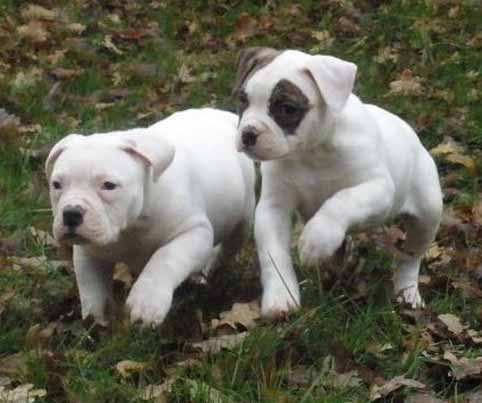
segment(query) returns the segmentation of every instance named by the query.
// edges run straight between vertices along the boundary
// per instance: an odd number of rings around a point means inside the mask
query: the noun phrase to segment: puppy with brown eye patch
[[[308,99],[297,86],[288,80],[280,80],[273,89],[269,102],[269,114],[287,135],[294,134],[297,128],[311,107]]]
[[[442,197],[437,170],[433,160],[407,123],[384,109],[364,103],[352,93],[357,69],[356,65],[331,56],[313,55],[291,50],[281,51],[268,48],[249,48],[240,53],[234,92],[239,98],[239,120],[236,141],[237,149],[254,159],[261,161],[262,189],[255,216],[255,236],[263,286],[262,313],[268,317],[281,317],[300,306],[300,292],[290,253],[291,239],[291,212],[296,209],[305,221],[305,226],[297,245],[301,263],[313,266],[331,258],[350,231],[385,222],[400,215],[407,231],[404,258],[397,263],[393,281],[397,299],[414,307],[424,305],[418,290],[418,277],[422,257],[434,238],[441,218]]]

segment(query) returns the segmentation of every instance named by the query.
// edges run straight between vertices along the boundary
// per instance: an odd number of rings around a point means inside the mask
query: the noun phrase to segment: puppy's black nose
[[[69,227],[69,228],[73,229],[77,227],[82,224],[83,220],[83,214],[84,212],[82,208],[78,206],[69,206],[64,209],[63,214],[63,221],[64,225]]]
[[[243,144],[247,147],[251,147],[255,145],[257,140],[258,135],[257,131],[253,128],[251,127],[247,127],[247,128],[243,130],[242,135],[241,134]]]

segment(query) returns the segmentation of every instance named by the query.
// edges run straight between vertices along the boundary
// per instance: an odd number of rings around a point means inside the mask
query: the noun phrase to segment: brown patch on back
[[[304,93],[295,84],[288,80],[284,79],[278,82],[273,89],[269,101],[269,113],[280,127],[284,130],[285,134],[294,134],[294,133],[306,114],[311,108],[312,106]]]
[[[235,83],[232,94],[234,96],[238,95],[241,88],[244,84],[253,74],[273,61],[276,57],[282,53],[282,52],[272,48],[264,47],[250,47],[242,50],[239,55],[237,66],[237,70]]]

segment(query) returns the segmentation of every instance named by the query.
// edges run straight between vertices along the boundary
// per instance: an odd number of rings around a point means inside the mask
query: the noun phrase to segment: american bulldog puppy
[[[189,275],[200,271],[211,265],[221,246],[233,255],[251,223],[255,203],[254,188],[255,174],[252,161],[235,150],[237,115],[213,109],[190,109],[173,115],[147,128],[91,135],[87,136],[72,134],[59,141],[52,149],[46,161],[46,173],[48,177],[53,215],[53,232],[56,240],[73,244],[73,258],[83,317],[91,316],[100,324],[107,325],[113,301],[112,290],[112,270],[115,262],[124,262],[137,277],[126,302],[132,321],[140,321],[149,327],[161,324],[170,308],[174,290]]]
[[[355,64],[329,56],[308,54],[292,50],[279,51],[269,48],[248,48],[240,53],[235,90],[239,100],[239,122],[236,142],[238,150],[261,162],[262,184],[261,198],[255,212],[255,237],[261,266],[263,287],[262,312],[267,317],[282,315],[300,305],[299,287],[290,254],[291,212],[297,209],[306,222],[298,244],[301,263],[315,265],[330,258],[343,242],[347,232],[385,222],[397,216],[402,217],[407,233],[405,244],[406,257],[394,272],[394,289],[400,301],[415,307],[423,304],[418,288],[419,267],[424,253],[435,237],[442,214],[442,195],[435,163],[409,125],[397,116],[377,106],[364,103],[352,93],[357,69]]]

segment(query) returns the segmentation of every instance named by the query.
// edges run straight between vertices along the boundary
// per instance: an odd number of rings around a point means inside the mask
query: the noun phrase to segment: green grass
[[[481,96],[482,70],[479,3],[475,1],[449,2],[402,0],[383,2],[368,0],[322,2],[303,0],[295,7],[288,1],[266,2],[204,1],[182,2],[167,1],[107,2],[54,2],[62,14],[45,25],[49,39],[36,44],[17,36],[16,27],[29,23],[22,15],[26,2],[7,0],[0,3],[0,107],[21,119],[21,126],[39,124],[41,131],[5,136],[0,130],[0,308],[0,371],[10,378],[14,386],[28,382],[48,391],[42,402],[141,402],[140,391],[147,385],[178,377],[168,394],[170,402],[209,402],[210,387],[232,401],[261,402],[368,402],[371,385],[377,380],[403,375],[421,381],[437,396],[458,403],[477,388],[477,380],[453,380],[444,365],[433,361],[447,350],[456,351],[458,356],[476,357],[482,355],[482,348],[465,337],[453,337],[436,320],[438,314],[454,313],[473,329],[480,329],[482,306],[480,295],[454,286],[461,282],[479,288],[471,273],[482,263],[481,234],[471,209],[480,199],[482,128]],[[213,331],[200,329],[197,307],[203,312],[203,326],[232,304],[260,294],[255,253],[252,245],[211,287],[181,287],[167,322],[158,330],[141,329],[123,322],[106,331],[82,322],[73,272],[67,269],[14,267],[9,255],[28,257],[44,255],[51,259],[65,259],[66,253],[32,236],[31,227],[49,232],[51,223],[47,188],[43,173],[44,152],[58,139],[72,132],[87,133],[147,125],[180,109],[208,104],[231,109],[236,106],[231,94],[237,54],[242,47],[259,45],[333,54],[357,63],[359,69],[355,92],[366,101],[380,105],[402,116],[415,128],[426,147],[431,149],[449,135],[459,142],[478,167],[478,173],[436,157],[444,187],[456,188],[457,194],[447,202],[466,227],[442,227],[437,241],[452,260],[425,265],[424,272],[432,281],[422,289],[428,308],[415,317],[391,302],[388,284],[393,264],[391,254],[376,243],[356,239],[355,263],[365,262],[359,274],[353,265],[337,277],[322,275],[301,267],[303,309],[284,324],[263,323],[252,330],[239,348],[210,355],[192,351],[189,342],[210,336]],[[420,95],[404,96],[390,93],[390,85],[407,68],[422,81],[423,91]],[[122,359],[147,363],[147,369],[123,378],[114,367]],[[245,39],[236,41],[236,26],[243,12],[259,21]],[[338,374],[356,370],[355,382],[340,387],[334,380],[329,358],[333,356]],[[59,68],[80,69],[79,76],[58,81],[52,71]],[[14,85],[20,74],[30,74],[36,67],[40,79],[22,86]],[[359,25],[359,32],[345,32],[340,27],[341,16]],[[414,391],[399,389],[384,401],[400,401]],[[327,30],[333,43],[319,43],[314,33]],[[183,64],[195,80],[182,81],[178,73]],[[85,30],[78,34],[65,28],[72,23],[83,23]],[[53,325],[55,331],[45,339],[34,331],[43,330]],[[121,55],[103,45],[108,34]],[[16,353],[20,357],[12,370],[4,363]],[[14,251],[2,251],[5,240],[16,241]],[[196,359],[194,367],[175,366],[186,359]],[[141,39],[123,39],[121,34],[142,33]],[[55,64],[49,59],[57,50],[65,53]],[[385,47],[393,57],[382,60],[378,58]],[[40,157],[31,158],[21,150],[39,151]],[[127,293],[122,284],[118,284],[121,297]],[[427,333],[433,340],[427,346]]]

